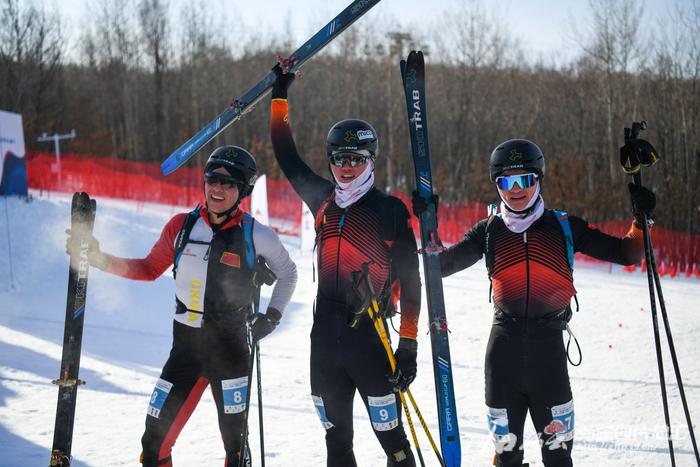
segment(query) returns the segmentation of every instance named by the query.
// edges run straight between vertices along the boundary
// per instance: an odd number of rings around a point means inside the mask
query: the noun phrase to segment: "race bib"
[[[573,401],[571,400],[564,404],[552,407],[552,420],[543,430],[546,435],[555,435],[557,440],[561,442],[564,442],[572,440],[574,435],[574,412]]]
[[[159,418],[160,413],[172,387],[173,387],[173,384],[162,379],[158,379],[154,390],[151,397],[147,411],[147,414],[155,418]]]
[[[396,400],[396,396],[392,394],[380,397],[376,397],[368,396],[368,402],[370,413],[370,418],[375,431],[387,431],[397,427],[398,425],[398,414]]]
[[[327,417],[325,407],[322,398],[318,396],[312,395],[312,399],[318,415],[323,427],[327,430],[335,426],[330,422]]]
[[[222,386],[224,409],[224,414],[235,414],[243,412],[245,409],[248,390],[248,376],[227,380],[222,380]]]

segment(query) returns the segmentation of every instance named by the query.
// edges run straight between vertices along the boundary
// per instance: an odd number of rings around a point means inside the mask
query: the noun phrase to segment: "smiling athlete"
[[[275,232],[239,209],[240,202],[251,193],[257,177],[256,161],[249,152],[237,146],[224,146],[215,150],[208,159],[203,176],[205,205],[190,212],[177,214],[164,226],[160,237],[146,257],[141,259],[120,258],[100,251],[99,242],[92,237],[89,252],[90,264],[106,272],[130,279],[154,281],[172,265],[175,278],[176,305],[173,326],[173,345],[149,403],[143,437],[141,462],[145,467],[172,466],[171,449],[206,388],[209,384],[217,407],[219,426],[226,454],[225,467],[238,466],[244,420],[245,399],[250,351],[245,331],[250,324],[253,341],[258,341],[275,329],[293,293],[297,278],[296,267]],[[253,315],[251,307],[262,269],[261,260],[267,265],[277,278],[266,313]],[[67,251],[79,247],[68,242]],[[247,455],[244,465],[250,465]]]
[[[573,256],[577,251],[601,260],[627,265],[638,262],[644,253],[642,232],[638,223],[642,212],[649,216],[655,205],[655,195],[645,188],[630,187],[635,219],[625,237],[619,238],[602,233],[582,219],[556,210],[545,209],[541,189],[545,174],[545,158],[539,147],[529,140],[513,139],[498,145],[490,155],[489,174],[501,200],[499,213],[477,223],[462,240],[440,254],[443,277],[471,266],[484,256],[493,291],[494,319],[486,352],[485,371],[485,395],[489,428],[494,440],[497,466],[521,466],[524,457],[523,446],[524,423],[529,412],[539,437],[544,465],[548,467],[572,466],[571,454],[574,436],[574,407],[567,368],[567,356],[562,337],[572,313],[570,303],[576,292],[573,281]],[[412,209],[418,217],[426,208],[426,202],[414,192]]]
[[[416,376],[417,328],[420,306],[420,283],[416,245],[408,211],[401,201],[378,190],[374,185],[374,165],[378,149],[378,139],[375,129],[365,121],[354,119],[341,120],[330,129],[326,142],[326,151],[332,182],[314,173],[298,154],[289,125],[287,90],[295,75],[279,72],[272,96],[271,133],[273,146],[278,163],[294,188],[316,217],[318,288],[311,339],[311,393],[326,434],[327,465],[334,467],[356,467],[353,449],[353,398],[358,390],[369,413],[374,432],[387,456],[387,466],[415,467],[415,461],[401,421],[401,405],[398,391],[406,389]],[[347,325],[355,311],[357,298],[353,288],[353,272],[361,270],[364,263],[369,263],[370,278],[375,290],[389,297],[382,312],[387,313],[400,294],[401,313],[400,338],[395,355],[398,371],[392,375],[386,353],[371,321],[365,318],[355,328]]]

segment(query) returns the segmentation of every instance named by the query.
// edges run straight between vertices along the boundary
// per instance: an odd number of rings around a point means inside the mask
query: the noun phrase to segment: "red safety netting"
[[[27,169],[29,188],[34,190],[67,192],[84,191],[96,196],[190,207],[202,201],[202,168],[181,168],[166,177],[161,174],[159,164],[119,160],[113,158],[88,156],[69,153],[62,155],[60,169],[53,154],[40,152],[27,152]],[[700,236],[670,231],[655,226],[653,230],[654,249],[659,275],[675,277],[679,275],[700,278]],[[290,234],[298,234],[301,221],[301,201],[286,179],[280,180],[267,178],[268,210],[272,225],[278,230]],[[439,236],[444,243],[457,243],[471,226],[488,215],[485,204],[472,202],[456,204],[441,203],[439,210]],[[623,236],[629,229],[629,220],[606,222],[597,226],[603,231],[614,235]],[[392,193],[401,199],[410,210],[410,198],[402,193]],[[418,220],[412,217],[414,231],[419,235]],[[577,253],[576,260],[593,260]],[[249,209],[249,199],[243,203],[244,209]],[[636,270],[637,266],[624,268],[630,272]],[[645,271],[647,266],[642,262],[640,270]]]

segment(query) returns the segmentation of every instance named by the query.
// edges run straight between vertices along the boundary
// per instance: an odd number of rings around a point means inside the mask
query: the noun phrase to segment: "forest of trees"
[[[619,165],[618,147],[623,143],[623,128],[638,120],[647,120],[649,128],[642,136],[655,144],[662,161],[645,172],[645,180],[658,194],[657,222],[669,229],[700,234],[700,2],[693,0],[668,11],[665,18],[647,18],[641,23],[642,3],[631,0],[590,0],[590,26],[579,32],[573,23],[571,37],[561,45],[576,50],[567,64],[531,55],[490,10],[471,0],[433,24],[399,30],[369,14],[306,65],[290,91],[290,117],[299,149],[315,168],[325,173],[324,142],[329,127],[340,118],[355,117],[372,122],[381,137],[376,180],[381,188],[409,193],[414,185],[405,110],[398,63],[413,47],[427,51],[427,93],[431,147],[436,188],[444,202],[469,201],[492,202],[497,197],[487,175],[488,155],[499,142],[515,137],[530,138],[539,144],[548,160],[543,192],[548,204],[598,222],[629,216],[628,178]],[[243,93],[273,66],[276,54],[290,54],[299,44],[258,30],[242,35],[208,10],[203,0],[189,2],[179,11],[167,0],[95,0],[77,41],[68,41],[65,22],[58,14],[28,1],[0,0],[0,109],[22,113],[28,149],[51,150],[35,140],[40,133],[75,129],[79,137],[63,146],[66,151],[158,163],[225,108],[229,100]],[[199,165],[217,144],[239,144],[252,150],[265,174],[279,178],[269,139],[269,100],[262,100],[258,107],[226,130],[190,162]]]

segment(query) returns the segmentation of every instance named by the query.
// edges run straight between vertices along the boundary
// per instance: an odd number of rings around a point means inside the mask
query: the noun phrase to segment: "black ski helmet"
[[[250,195],[257,179],[257,167],[255,159],[250,152],[240,147],[231,145],[227,145],[215,149],[208,158],[205,168],[205,173],[209,173],[220,167],[226,168],[230,175],[240,181],[241,188],[240,189],[239,201]]]
[[[495,148],[491,154],[489,164],[489,173],[491,182],[495,183],[496,178],[506,171],[514,169],[520,169],[531,170],[537,173],[540,179],[543,179],[545,174],[545,161],[544,156],[540,148],[534,143],[528,140],[522,139],[511,139],[500,144]]]
[[[356,119],[346,119],[340,121],[333,125],[328,134],[326,141],[326,154],[330,158],[335,151],[346,151],[351,152],[361,150],[368,150],[373,160],[375,158],[378,150],[378,138],[375,129],[368,123],[362,120]]]

